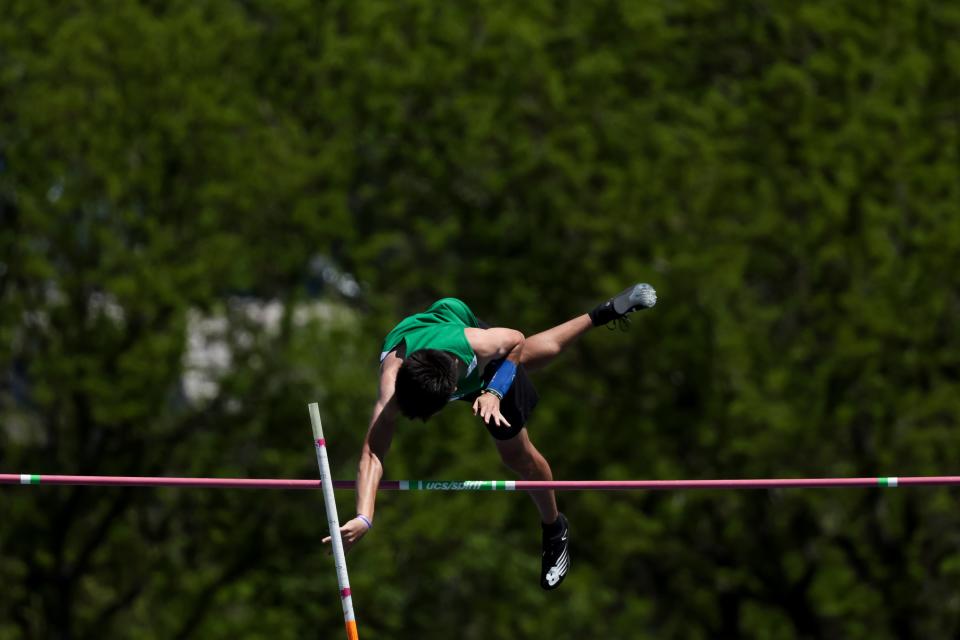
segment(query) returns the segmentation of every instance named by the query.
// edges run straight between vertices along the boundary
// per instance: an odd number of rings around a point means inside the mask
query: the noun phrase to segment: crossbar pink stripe
[[[880,477],[859,477],[855,478],[736,479],[682,480],[617,480],[545,481],[515,481],[516,490],[547,489],[562,491],[593,490],[675,490],[698,489],[754,489],[879,487]],[[320,489],[320,480],[245,478],[165,477],[54,475],[38,474],[42,485],[122,486],[139,487],[185,487],[271,489]],[[960,476],[914,476],[896,478],[897,486],[960,486]],[[21,484],[21,474],[0,474],[0,484]],[[355,481],[340,480],[333,483],[336,489],[355,489]],[[380,485],[381,490],[399,490],[401,481],[384,481]]]

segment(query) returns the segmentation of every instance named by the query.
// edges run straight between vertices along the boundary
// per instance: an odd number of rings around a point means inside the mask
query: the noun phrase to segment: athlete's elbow
[[[520,354],[525,343],[525,337],[522,332],[514,330],[511,343],[506,350],[506,355],[513,354]]]
[[[369,470],[382,470],[384,460],[386,456],[386,451],[378,451],[367,442],[363,447],[360,458],[360,467]]]

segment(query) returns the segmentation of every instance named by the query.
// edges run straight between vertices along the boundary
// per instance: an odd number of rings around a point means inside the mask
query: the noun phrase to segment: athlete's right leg
[[[555,495],[552,490],[528,491],[540,512],[542,523],[542,543],[540,583],[542,588],[549,590],[557,588],[564,579],[570,567],[569,546],[569,524],[565,516],[557,510]],[[506,465],[525,480],[548,481],[554,479],[548,463],[530,441],[526,427],[522,428],[517,435],[508,440],[494,440],[501,458]]]
[[[553,481],[550,465],[529,439],[527,428],[522,428],[517,435],[508,440],[495,440],[495,445],[504,464],[524,480]],[[548,525],[556,521],[558,514],[555,493],[551,490],[537,490],[528,492],[536,505],[543,523]]]
[[[650,308],[656,304],[656,293],[649,284],[640,283],[629,288],[598,306],[589,313],[578,316],[560,325],[526,338],[521,357],[521,362],[528,371],[536,370],[546,365],[564,350],[578,337],[593,327],[607,324],[639,309]]]

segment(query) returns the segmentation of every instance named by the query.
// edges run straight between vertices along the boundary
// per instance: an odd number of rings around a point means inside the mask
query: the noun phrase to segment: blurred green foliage
[[[543,398],[529,429],[559,478],[678,478],[949,474],[960,468],[957,440],[960,284],[960,7],[944,2],[531,1],[523,3],[269,0],[134,2],[8,0],[0,5],[0,465],[4,472],[316,477],[305,403],[320,400],[338,477],[351,478],[375,393],[379,339],[401,317],[446,294],[465,298],[481,318],[532,333],[580,312],[639,278],[657,286],[661,303],[624,334],[594,331],[536,380]],[[572,574],[558,593],[537,588],[539,530],[533,506],[520,494],[380,494],[376,528],[349,557],[356,605],[364,638],[953,638],[960,635],[960,515],[954,490],[564,494],[574,538]],[[318,542],[327,528],[318,493],[9,487],[0,497],[0,638],[332,638],[342,630],[333,566]],[[388,478],[505,478],[488,436],[462,406],[427,424],[402,423],[386,468]],[[231,356],[202,399],[184,393],[192,364],[188,341],[199,321],[212,322]],[[352,496],[343,493],[339,513],[352,514]],[[261,320],[268,302],[279,312],[272,323]]]

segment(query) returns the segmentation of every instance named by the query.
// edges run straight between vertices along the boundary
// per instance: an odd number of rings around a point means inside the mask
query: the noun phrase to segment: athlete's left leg
[[[526,338],[520,361],[529,372],[541,368],[550,362],[574,341],[578,337],[593,327],[603,325],[622,318],[636,310],[651,308],[656,304],[656,292],[649,284],[639,283],[630,287],[599,305],[589,313],[582,314],[560,325]]]
[[[585,313],[560,325],[526,338],[524,343],[520,362],[529,371],[533,371],[543,367],[558,355],[578,337],[586,332],[594,326],[589,314]]]

